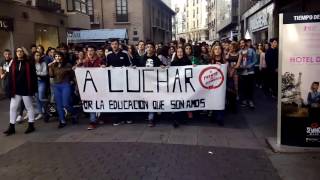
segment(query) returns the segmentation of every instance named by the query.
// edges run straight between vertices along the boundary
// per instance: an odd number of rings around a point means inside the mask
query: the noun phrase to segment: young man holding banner
[[[102,60],[102,59],[99,58],[96,53],[96,48],[93,46],[88,46],[86,50],[87,51],[87,55],[83,63],[83,65],[82,67],[96,68],[99,67],[106,67]],[[93,112],[91,113],[90,114],[90,123],[87,129],[90,130],[94,130],[96,128],[97,124],[97,113]],[[103,121],[102,121],[98,123],[101,124],[103,124]]]
[[[156,55],[155,52],[155,47],[154,43],[151,42],[147,42],[146,47],[146,54],[141,58],[140,59],[138,63],[138,67],[151,67],[149,68],[158,67],[165,67],[164,65]],[[149,127],[153,127],[155,126],[154,115],[156,113],[152,112],[149,112],[148,115]]]
[[[128,54],[122,51],[119,47],[119,40],[117,39],[112,39],[111,41],[111,45],[112,51],[108,52],[106,55],[106,62],[108,67],[126,67],[131,66],[130,58],[129,58]],[[124,114],[120,113],[119,114],[121,120],[120,122],[119,120],[120,119],[115,119],[113,123],[114,126],[116,126],[120,125],[120,123],[122,120],[124,123],[125,118],[126,118]],[[133,122],[130,120],[126,120],[127,125],[128,124],[130,124]]]

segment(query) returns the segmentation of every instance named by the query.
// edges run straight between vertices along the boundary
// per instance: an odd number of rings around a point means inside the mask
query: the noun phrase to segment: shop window
[[[39,44],[43,45],[46,50],[49,47],[57,47],[59,44],[59,38],[58,31],[58,27],[54,26],[45,25],[41,24],[36,24],[35,26],[35,30],[36,44],[39,45]]]
[[[116,0],[116,22],[126,22],[130,21],[128,19],[128,1],[126,0]]]

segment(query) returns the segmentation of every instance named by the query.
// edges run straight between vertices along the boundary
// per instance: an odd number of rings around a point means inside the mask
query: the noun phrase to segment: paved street
[[[10,137],[0,136],[0,179],[129,179],[167,179],[191,180],[202,179],[214,180],[227,179],[259,179],[312,180],[317,179],[317,172],[320,166],[320,154],[277,154],[272,152],[265,142],[265,137],[274,137],[276,132],[275,107],[275,101],[264,97],[264,95],[257,93],[258,100],[256,111],[242,110],[237,114],[227,114],[225,127],[220,127],[206,119],[195,119],[187,125],[183,125],[177,129],[173,129],[168,119],[164,120],[154,128],[149,128],[143,120],[138,120],[134,125],[124,125],[114,128],[109,122],[93,131],[86,131],[87,122],[82,118],[79,125],[70,125],[61,130],[57,130],[57,123],[53,121],[47,124],[39,121],[36,126],[38,131],[29,135],[23,135],[27,123],[17,125],[17,134]],[[0,101],[1,129],[6,129],[8,122],[8,101]]]

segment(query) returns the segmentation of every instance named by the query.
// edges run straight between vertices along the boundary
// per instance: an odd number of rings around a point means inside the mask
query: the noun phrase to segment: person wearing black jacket
[[[22,99],[28,112],[28,117],[29,124],[27,130],[24,132],[27,134],[35,131],[34,124],[34,109],[32,103],[32,98],[37,91],[37,79],[36,70],[34,64],[30,62],[27,58],[26,54],[22,48],[18,47],[16,50],[16,56],[13,60],[9,72],[9,91],[11,100],[10,105],[10,124],[8,130],[4,132],[7,136],[15,134],[15,125],[17,114],[17,109]]]
[[[182,47],[178,47],[175,55],[172,62],[171,61],[171,66],[183,66],[192,65],[192,63],[191,61],[186,55],[183,48]],[[179,120],[184,119],[185,119],[184,114],[186,113],[179,112],[175,113],[173,125],[175,129],[176,128],[179,126]],[[192,113],[191,115],[188,115],[192,112],[188,112],[187,115],[192,117]]]
[[[123,52],[119,47],[119,40],[115,39],[114,38],[111,42],[111,45],[112,51],[109,51],[106,56],[106,62],[108,67],[115,67],[130,66],[131,64],[130,59],[127,53]]]
[[[139,58],[138,67],[157,67],[164,66],[164,65],[156,55],[155,52],[155,46],[152,42],[148,42],[146,45],[146,53],[140,60]]]
[[[128,54],[122,51],[119,47],[119,40],[117,39],[112,39],[111,42],[111,46],[112,50],[107,53],[106,56],[106,65],[109,67],[116,67],[131,66],[130,58],[129,58]],[[132,122],[132,120],[126,120],[126,121],[123,119],[128,118],[123,114],[125,113],[116,113],[119,115],[120,121],[119,119],[115,119],[113,123],[113,126],[117,126],[120,125],[120,122],[126,122],[127,124],[131,124]]]
[[[158,67],[163,67],[165,66],[161,61],[156,55],[155,47],[154,43],[150,42],[149,41],[146,45],[146,53],[140,60],[139,58],[138,67],[151,67],[149,68]],[[154,127],[155,125],[154,117],[155,113],[153,112],[149,112],[148,115],[149,127]]]
[[[171,61],[171,66],[181,66],[192,65],[192,63],[189,58],[188,59],[184,52],[183,47],[182,49],[181,47],[177,49],[175,56],[173,59],[172,63]]]
[[[267,68],[268,86],[270,89],[273,97],[276,97],[277,95],[277,86],[278,80],[277,82],[278,76],[278,61],[279,63],[278,56],[278,43],[277,39],[274,38],[270,40],[271,46],[271,48],[270,48],[266,51],[265,58]]]

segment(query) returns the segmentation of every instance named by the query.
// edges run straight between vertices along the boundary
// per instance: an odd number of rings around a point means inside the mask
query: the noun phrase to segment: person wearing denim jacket
[[[257,62],[257,58],[255,50],[253,48],[249,48],[246,43],[246,40],[242,39],[241,41],[240,39],[240,44],[239,59],[236,67],[240,76],[239,81],[240,97],[242,101],[241,106],[245,107],[249,106],[250,108],[254,108],[255,106],[253,102],[254,84],[254,73],[255,75],[254,67]]]

